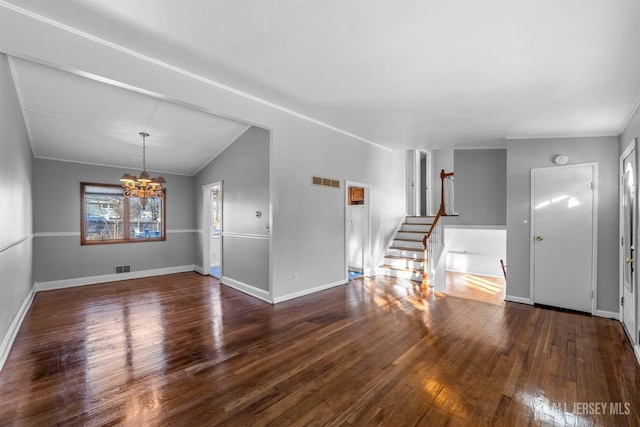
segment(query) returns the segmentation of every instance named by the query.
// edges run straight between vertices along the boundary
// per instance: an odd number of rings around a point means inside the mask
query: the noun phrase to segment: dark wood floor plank
[[[38,293],[16,339],[0,378],[0,425],[30,426],[37,425],[238,425],[433,426],[460,425],[477,426],[562,425],[640,426],[640,369],[618,321],[512,303],[492,304],[432,293],[425,296],[409,281],[384,277],[359,279],[345,285],[272,306],[219,284],[218,280],[193,273],[171,275]],[[591,413],[595,404],[610,406],[602,413]]]

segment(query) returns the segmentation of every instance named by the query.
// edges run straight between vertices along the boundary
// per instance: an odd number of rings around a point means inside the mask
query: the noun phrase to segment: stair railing
[[[434,286],[430,282],[430,272],[435,275],[435,266],[444,249],[444,227],[441,218],[450,214],[447,210],[445,202],[445,190],[448,189],[452,197],[453,189],[453,172],[446,173],[442,169],[440,174],[441,182],[441,200],[439,209],[433,222],[429,230],[423,239],[424,256],[423,259],[423,275],[421,287],[425,290]],[[448,180],[449,188],[445,187],[445,180]],[[450,209],[453,205],[452,200],[448,200],[451,204]]]

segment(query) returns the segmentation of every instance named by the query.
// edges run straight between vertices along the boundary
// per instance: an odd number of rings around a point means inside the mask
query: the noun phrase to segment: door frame
[[[348,282],[349,252],[349,187],[362,187],[365,191],[365,201],[367,221],[367,230],[363,250],[363,276],[370,276],[374,273],[371,264],[371,194],[369,184],[353,181],[345,180],[345,195],[344,199],[345,203],[345,217],[344,221],[345,229],[345,242],[344,263],[345,281]]]
[[[588,167],[592,169],[593,184],[592,201],[592,273],[591,282],[592,300],[591,315],[595,314],[597,309],[597,244],[598,222],[598,162],[589,162],[562,166],[558,166],[538,168],[532,168],[530,174],[530,198],[529,202],[530,206],[530,238],[529,242],[530,260],[529,268],[530,272],[530,294],[531,304],[535,305],[535,208],[535,171],[541,171],[562,168],[562,169]]]
[[[421,214],[421,208],[422,194],[421,181],[422,175],[425,175],[427,190],[425,190],[426,196],[426,215],[431,215],[434,213],[433,208],[433,202],[432,183],[433,179],[431,171],[432,167],[432,154],[430,151],[421,149],[409,149],[407,155],[407,208],[406,206],[407,215],[412,216]],[[426,171],[423,171],[421,165],[421,156],[423,153],[426,157]]]
[[[202,266],[204,275],[210,275],[211,264],[210,259],[210,248],[211,219],[212,211],[211,213],[210,193],[213,188],[219,186],[222,194],[221,203],[223,208],[223,200],[224,196],[223,187],[224,182],[221,180],[213,183],[203,184],[202,188],[203,192],[202,227],[203,234],[202,243]],[[222,249],[224,242],[222,238],[224,232],[221,232],[221,245],[220,262],[221,276],[220,280],[222,280],[222,276],[224,259],[222,255]],[[223,215],[222,226],[224,231],[224,217]]]
[[[624,191],[623,187],[624,183],[624,160],[635,148],[636,168],[634,178],[637,180],[640,175],[638,172],[638,138],[633,138],[629,144],[621,154],[619,160],[619,237],[620,239],[619,252],[619,318],[624,330],[631,335],[630,340],[634,348],[640,345],[635,338],[640,338],[640,327],[638,324],[638,306],[640,301],[638,295],[638,283],[637,272],[633,276],[632,288],[635,320],[635,331],[626,331],[624,324],[624,318],[623,307],[620,303],[624,294],[624,261],[626,257],[623,241],[625,232],[624,227]],[[638,231],[634,229],[633,244],[637,249],[638,239]],[[636,184],[635,197],[636,205],[638,205],[638,197],[639,193],[638,184]],[[638,206],[636,206],[635,212],[636,218],[636,228],[638,225]],[[640,356],[636,353],[639,362],[640,364]]]

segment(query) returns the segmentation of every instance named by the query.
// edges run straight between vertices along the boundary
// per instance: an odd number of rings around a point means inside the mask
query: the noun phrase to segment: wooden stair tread
[[[418,252],[422,253],[424,250],[421,248],[413,248],[394,246],[392,246],[388,249],[402,250],[409,251]]]
[[[386,258],[398,260],[404,260],[416,262],[424,262],[424,260],[419,258],[413,258],[404,256],[394,255],[385,255],[384,258]]]

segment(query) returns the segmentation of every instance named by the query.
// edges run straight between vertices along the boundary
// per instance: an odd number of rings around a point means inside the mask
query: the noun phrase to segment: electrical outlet
[[[298,280],[299,279],[299,275],[296,271],[293,275],[294,280]]]

